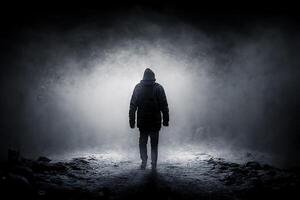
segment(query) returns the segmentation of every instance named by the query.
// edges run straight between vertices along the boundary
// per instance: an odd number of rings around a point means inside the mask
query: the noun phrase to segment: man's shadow
[[[122,197],[120,198],[131,199],[151,200],[156,199],[176,199],[178,198],[174,198],[174,192],[170,186],[159,172],[155,172],[149,171],[150,172],[145,172],[140,183],[140,184],[134,186],[134,188],[128,188],[126,194],[122,195]]]

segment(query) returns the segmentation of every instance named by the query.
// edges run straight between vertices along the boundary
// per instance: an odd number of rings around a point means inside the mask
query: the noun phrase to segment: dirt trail
[[[139,169],[139,162],[130,160],[115,160],[99,155],[95,156],[91,155],[74,158],[57,162],[43,157],[36,161],[26,159],[22,159],[13,164],[6,163],[2,163],[1,168],[1,188],[5,189],[6,195],[12,198],[21,195],[33,199],[142,199],[236,199],[271,198],[284,198],[291,197],[298,194],[300,175],[299,170],[283,170],[267,165],[262,165],[257,162],[249,162],[242,164],[230,162],[220,158],[215,158],[206,154],[197,154],[193,158],[185,160],[184,162],[167,160],[159,163],[157,172],[153,173],[148,167],[145,171]]]

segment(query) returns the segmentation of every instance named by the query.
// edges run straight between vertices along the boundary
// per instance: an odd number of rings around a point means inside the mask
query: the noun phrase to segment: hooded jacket
[[[161,85],[155,82],[155,75],[150,69],[146,69],[144,73],[143,79],[135,87],[131,98],[129,112],[129,122],[132,129],[135,125],[135,114],[137,110],[137,127],[141,130],[151,130],[156,131],[160,130],[162,121],[164,125],[168,125],[169,119],[169,112],[167,100],[164,89]]]

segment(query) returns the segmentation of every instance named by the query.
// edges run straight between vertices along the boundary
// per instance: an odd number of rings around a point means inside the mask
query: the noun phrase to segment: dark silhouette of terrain
[[[199,153],[197,157],[186,162],[175,162],[165,161],[160,164],[156,173],[150,170],[139,170],[139,161],[123,160],[115,161],[99,156],[90,156],[80,157],[58,162],[45,157],[41,157],[36,160],[21,158],[16,155],[11,156],[7,162],[1,163],[1,199],[176,199],[284,199],[297,199],[299,186],[300,170],[296,169],[285,170],[262,164],[253,161],[240,164],[229,162],[221,158],[215,158],[206,154]]]

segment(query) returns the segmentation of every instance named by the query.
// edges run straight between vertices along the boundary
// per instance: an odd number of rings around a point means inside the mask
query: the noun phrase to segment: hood
[[[149,68],[148,68],[146,69],[145,69],[143,77],[144,82],[145,81],[155,81],[156,79],[155,80],[155,75],[153,71]]]

